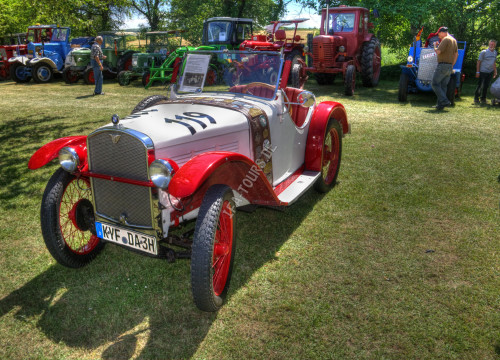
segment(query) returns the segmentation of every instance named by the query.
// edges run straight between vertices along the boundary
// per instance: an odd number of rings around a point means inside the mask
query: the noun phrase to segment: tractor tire
[[[355,83],[356,67],[353,65],[348,65],[345,74],[344,83],[345,91],[345,95],[349,96],[353,96],[354,94],[355,87]]]
[[[381,49],[380,44],[377,38],[373,37],[370,41],[364,43],[362,51],[361,66],[361,70],[362,80],[363,86],[368,87],[373,87],[377,85],[379,81],[381,65]]]
[[[147,97],[140,102],[138,104],[132,111],[131,114],[134,114],[140,111],[142,111],[157,104],[159,102],[168,100],[168,97],[161,95],[153,95]]]
[[[53,77],[53,71],[51,67],[51,66],[46,63],[38,63],[34,66],[33,71],[33,80],[37,83],[50,83]]]
[[[79,78],[79,74],[76,72],[70,70],[70,68],[65,68],[63,71],[62,76],[66,84],[72,84],[77,82]]]
[[[335,74],[325,73],[315,73],[314,75],[319,86],[320,85],[326,85],[333,84],[333,83],[335,79]]]
[[[15,63],[10,66],[10,71],[11,79],[14,81],[18,83],[26,83],[30,81],[31,80],[31,76],[26,74],[25,69],[26,71],[26,66],[20,63]]]
[[[398,100],[401,102],[406,102],[407,100],[408,88],[409,78],[408,74],[404,73],[401,73],[399,83]]]
[[[85,84],[90,85],[95,85],[95,81],[93,69],[92,67],[87,67],[89,68],[86,68],[83,74],[83,79]]]
[[[147,85],[150,81],[151,74],[150,71],[147,71],[143,73],[142,78],[142,84],[144,87],[147,86]],[[153,85],[152,83],[151,85]]]
[[[291,62],[290,75],[289,73],[288,81],[287,85],[295,88],[299,88],[300,87],[298,78],[294,79],[293,73],[293,69],[295,65],[299,64],[299,60],[301,59],[305,61],[298,50],[295,50],[286,56],[286,60],[290,60]],[[300,71],[300,66],[299,69]]]
[[[122,71],[131,71],[132,69],[132,57],[134,52],[128,52],[126,53],[120,57],[117,63],[117,72],[119,73]]]
[[[128,71],[124,70],[124,71],[119,72],[118,77],[118,82],[120,86],[126,86],[130,84],[130,78],[128,74]]]
[[[451,106],[454,106],[455,104],[455,100],[456,80],[456,74],[451,74],[450,79],[448,83],[447,90],[447,97],[451,104]]]

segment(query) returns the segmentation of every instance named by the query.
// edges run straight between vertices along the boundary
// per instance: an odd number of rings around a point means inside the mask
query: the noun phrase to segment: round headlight
[[[152,162],[149,168],[150,176],[151,180],[155,186],[162,189],[166,189],[168,186],[172,176],[173,171],[173,167],[171,165],[167,160],[159,159]]]
[[[68,147],[65,147],[60,150],[58,155],[59,161],[60,164],[63,169],[68,172],[74,172],[78,167],[80,163],[80,160],[76,151],[72,148]]]
[[[413,63],[413,59],[414,60],[412,56],[408,56],[407,60],[409,64],[410,63]]]
[[[345,47],[344,46],[340,46],[339,48],[339,52],[345,52]]]

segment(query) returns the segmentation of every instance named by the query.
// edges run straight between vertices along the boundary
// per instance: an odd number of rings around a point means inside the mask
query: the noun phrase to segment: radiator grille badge
[[[121,137],[121,135],[115,134],[111,134],[110,136],[112,140],[113,143],[116,144],[117,144]]]

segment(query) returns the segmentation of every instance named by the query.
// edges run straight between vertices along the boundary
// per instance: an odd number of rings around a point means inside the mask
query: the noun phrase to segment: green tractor
[[[132,67],[132,55],[137,52],[127,48],[127,37],[137,37],[136,32],[113,32],[102,32],[98,34],[103,37],[103,43],[101,47],[102,51],[106,58],[103,62],[103,74],[105,78],[115,78],[122,70],[130,70]],[[81,76],[85,83],[90,85],[95,83],[93,70],[91,65],[90,58],[91,49],[83,48],[74,48],[67,56],[65,62],[65,67],[63,71],[63,78],[67,84],[76,83]]]
[[[252,25],[254,20],[250,19],[221,17],[210,18],[204,21],[202,41],[202,46],[198,47],[182,46],[182,30],[176,33],[180,38],[179,46],[175,51],[171,53],[159,67],[155,67],[154,64],[150,67],[150,71],[143,76],[143,83],[147,89],[156,81],[163,83],[170,82],[176,65],[187,51],[210,50],[237,49],[242,41],[251,39],[253,29]],[[212,70],[207,75],[207,82],[212,83],[217,81],[217,77],[216,64],[211,65]]]
[[[180,30],[173,30],[169,31],[155,31],[146,33],[146,52],[134,53],[132,57],[132,69],[119,72],[118,79],[119,84],[123,86],[129,85],[131,81],[141,78],[142,80],[143,86],[146,86],[150,74],[149,69],[155,63],[163,63],[170,54],[170,49],[173,47],[170,38],[175,37],[179,37]]]

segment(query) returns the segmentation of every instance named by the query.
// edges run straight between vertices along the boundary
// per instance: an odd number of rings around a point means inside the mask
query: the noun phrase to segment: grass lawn
[[[228,302],[217,314],[198,312],[191,299],[189,262],[180,260],[173,264],[135,254],[109,244],[93,263],[83,269],[71,270],[56,264],[46,249],[40,231],[39,214],[42,194],[49,177],[57,168],[56,163],[33,172],[26,168],[31,154],[47,141],[64,136],[86,134],[109,121],[112,113],[125,117],[141,99],[150,94],[165,92],[159,87],[145,91],[139,83],[125,88],[112,81],[104,83],[105,96],[90,97],[94,88],[79,84],[69,86],[60,81],[48,85],[0,83],[0,255],[0,359],[165,359],[169,358],[276,359],[498,359],[500,355],[500,240],[499,214],[500,134],[500,108],[472,106],[475,81],[468,78],[456,107],[437,112],[431,109],[436,100],[432,94],[409,95],[408,104],[397,103],[397,81],[382,81],[376,89],[358,88],[354,97],[344,97],[342,85],[319,87],[313,79],[305,87],[316,93],[319,101],[336,100],[345,104],[353,133],[345,138],[338,186],[323,196],[312,190],[284,212],[261,208],[251,214],[238,213],[237,253]]]

